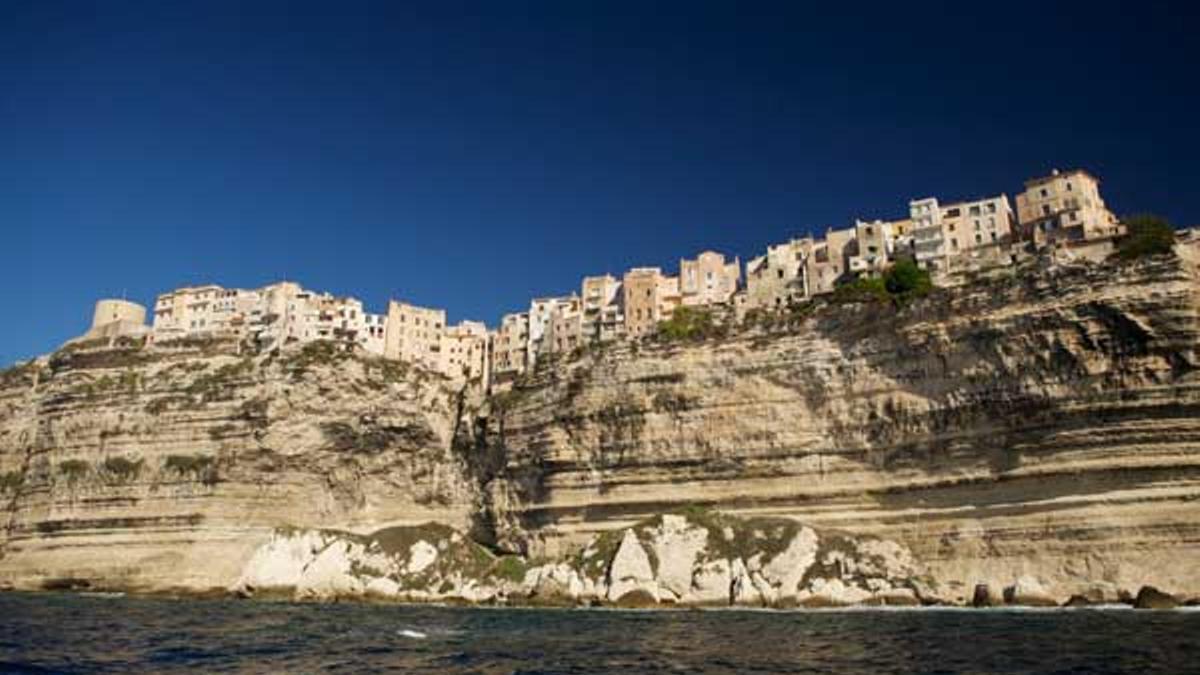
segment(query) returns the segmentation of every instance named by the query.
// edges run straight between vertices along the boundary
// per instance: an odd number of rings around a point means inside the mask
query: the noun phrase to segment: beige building
[[[986,254],[985,249],[1007,246],[1012,241],[1013,215],[1007,196],[1003,195],[944,205],[933,197],[910,201],[910,210],[913,223],[913,256],[922,267],[939,271],[951,271],[972,257]]]
[[[559,307],[573,308],[577,313],[581,304],[577,295],[557,297],[537,298],[531,301],[528,316],[527,367],[533,368],[539,355],[548,352],[544,339],[552,317]]]
[[[611,275],[584,277],[582,282],[581,295],[582,308],[581,327],[581,335],[583,342],[616,340],[624,334],[624,315],[622,303],[621,281]]]
[[[511,313],[503,316],[499,328],[491,335],[491,360],[492,382],[504,382],[526,371],[528,366],[529,315],[525,313]]]
[[[679,288],[682,304],[686,306],[718,304],[728,303],[737,290],[740,277],[740,263],[736,256],[732,262],[726,263],[724,255],[711,251],[704,251],[694,259],[680,259]]]
[[[1084,170],[1062,172],[1054,169],[1051,175],[1026,181],[1025,191],[1016,197],[1017,215],[1024,237],[1038,241],[1080,241],[1120,235],[1123,230],[1117,219],[1108,209],[1099,192],[1099,180]]]
[[[582,320],[583,316],[581,303],[578,298],[573,297],[571,302],[558,304],[553,309],[542,340],[541,346],[542,354],[554,353],[561,354],[568,354],[583,344]]]
[[[847,258],[847,267],[851,272],[872,276],[882,273],[893,259],[893,250],[896,240],[896,235],[891,222],[877,220],[868,222],[857,220],[855,227],[855,237],[853,243],[848,245],[852,252]]]
[[[150,333],[150,327],[146,325],[146,309],[142,305],[121,299],[101,299],[95,304],[92,321],[89,330],[83,335],[68,341],[68,344],[84,340],[110,340],[122,337],[140,338]]]
[[[456,325],[446,328],[441,337],[440,355],[441,359],[439,371],[454,380],[471,380],[488,377],[488,334],[486,326],[482,322],[463,321]]]
[[[664,276],[658,267],[633,268],[625,274],[622,281],[622,301],[626,334],[632,337],[640,337],[654,332],[659,322],[670,320],[676,307],[680,306],[679,277]]]
[[[816,239],[810,236],[768,247],[767,254],[753,259],[747,263],[745,300],[743,308],[780,308],[803,301],[815,295],[831,292],[848,270],[848,258],[857,232],[856,228],[837,230],[827,229],[825,239]]]
[[[425,308],[398,301],[392,300],[389,304],[385,327],[384,357],[418,364],[430,370],[441,372],[443,364],[441,353],[442,335],[446,325],[445,311],[440,309]]]

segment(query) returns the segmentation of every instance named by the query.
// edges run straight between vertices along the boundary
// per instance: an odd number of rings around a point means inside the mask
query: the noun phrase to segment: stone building
[[[384,357],[417,364],[429,370],[440,372],[443,364],[441,356],[442,335],[446,325],[445,310],[421,307],[399,301],[391,300],[389,304],[385,327]]]
[[[545,335],[553,315],[560,306],[571,307],[578,311],[580,302],[577,295],[541,298],[535,298],[531,302],[528,314],[528,320],[527,367],[533,367],[536,363],[538,356],[543,353],[548,353],[544,341]]]
[[[572,296],[572,302],[557,304],[552,311],[542,339],[541,349],[543,354],[568,354],[583,344],[582,320],[583,316],[581,304],[578,298]]]
[[[624,315],[622,303],[621,281],[611,275],[585,277],[582,282],[581,295],[582,308],[581,327],[581,337],[584,342],[595,341],[607,341],[616,339],[624,335]]]
[[[1016,196],[1017,216],[1024,237],[1040,242],[1092,240],[1121,234],[1123,229],[1117,219],[1108,209],[1100,194],[1098,179],[1086,171],[1074,170],[1060,173],[1056,168],[1050,175],[1025,181],[1025,191]]]
[[[882,273],[893,260],[893,248],[896,242],[896,237],[892,223],[880,220],[867,221],[857,220],[855,227],[855,237],[852,249],[853,253],[847,257],[847,268],[854,273],[871,276],[876,276]]]
[[[488,362],[488,332],[484,323],[472,321],[463,321],[458,324],[446,328],[441,337],[439,372],[454,380],[473,380],[483,378],[486,387],[486,378],[489,371]]]
[[[680,305],[679,278],[662,275],[660,268],[655,267],[633,268],[625,274],[622,281],[622,301],[624,312],[625,332],[631,337],[639,337],[654,332],[659,322],[670,320],[676,307]]]
[[[1011,243],[1013,239],[1013,213],[1006,194],[992,197],[943,205],[934,197],[910,201],[910,211],[913,224],[913,250],[915,259],[921,266],[935,271],[946,272],[962,267],[973,257],[986,255]]]
[[[732,262],[726,263],[724,255],[711,251],[704,251],[694,259],[680,259],[679,288],[682,304],[686,306],[718,304],[728,303],[733,294],[737,291],[740,278],[740,263],[736,256]]]
[[[146,309],[142,305],[121,299],[101,299],[95,303],[92,321],[88,331],[81,336],[68,341],[68,344],[85,340],[111,340],[122,337],[139,338],[146,336],[151,330],[146,324]]]
[[[498,329],[491,334],[491,366],[493,383],[505,383],[525,372],[528,366],[529,316],[527,312],[504,314]]]

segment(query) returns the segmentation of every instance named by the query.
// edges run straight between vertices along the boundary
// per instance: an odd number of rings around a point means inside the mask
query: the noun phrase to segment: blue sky
[[[390,297],[449,309],[450,318],[496,319],[527,304],[529,297],[574,291],[580,277],[646,264],[668,266],[707,247],[748,258],[770,243],[862,217],[900,217],[910,198],[932,195],[950,199],[1020,190],[1022,180],[1055,167],[1087,167],[1102,177],[1104,194],[1116,212],[1156,211],[1185,226],[1200,223],[1200,189],[1196,18],[1192,3],[1010,3],[983,15],[961,3],[876,8],[853,2],[815,11],[806,3],[497,2],[493,3],[36,3],[6,5],[0,25],[0,225],[5,235],[0,312],[11,320],[0,334],[0,365],[48,351],[86,329],[96,298],[121,295],[149,304],[157,292],[202,281],[249,288],[287,277],[318,290],[357,295],[378,312]]]

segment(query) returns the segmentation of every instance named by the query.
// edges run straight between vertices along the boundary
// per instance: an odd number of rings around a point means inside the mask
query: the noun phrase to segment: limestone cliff
[[[1111,594],[1146,583],[1200,595],[1200,285],[1193,257],[1134,263],[1026,267],[942,291],[904,308],[873,304],[808,306],[718,339],[692,343],[643,343],[593,350],[576,360],[544,367],[494,401],[462,444],[474,446],[472,465],[484,488],[483,528],[501,547],[554,555],[599,533],[684,504],[703,504],[746,516],[773,516],[892,539],[907,545],[954,601],[969,602],[978,583],[998,592],[1022,577],[1035,579],[1057,598],[1099,587]]]
[[[1147,584],[1187,597],[1200,596],[1200,280],[1194,250],[1177,256],[1125,264],[1032,265],[980,278],[906,305],[821,302],[756,318],[701,341],[617,343],[541,364],[512,389],[489,398],[403,364],[340,353],[324,343],[263,354],[241,353],[234,343],[190,342],[145,346],[80,343],[0,375],[0,587],[74,587],[282,592],[302,597],[374,596],[420,600],[791,605],[867,602],[1052,603],[1076,596],[1113,601]]]
[[[239,574],[245,560],[283,524],[356,530],[432,521],[465,527],[474,502],[473,489],[449,450],[461,396],[442,379],[395,363],[347,356],[322,343],[283,353],[241,356],[233,343],[185,342],[156,347],[73,345],[40,362],[6,372],[0,395],[0,581],[23,587],[87,583],[142,589],[225,587]]]

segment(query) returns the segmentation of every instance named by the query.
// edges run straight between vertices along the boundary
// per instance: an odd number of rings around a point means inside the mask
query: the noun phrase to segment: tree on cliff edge
[[[1126,236],[1119,241],[1115,255],[1121,260],[1131,260],[1149,256],[1172,253],[1175,240],[1175,230],[1167,219],[1151,214],[1139,214],[1123,218],[1122,222],[1127,231]]]

